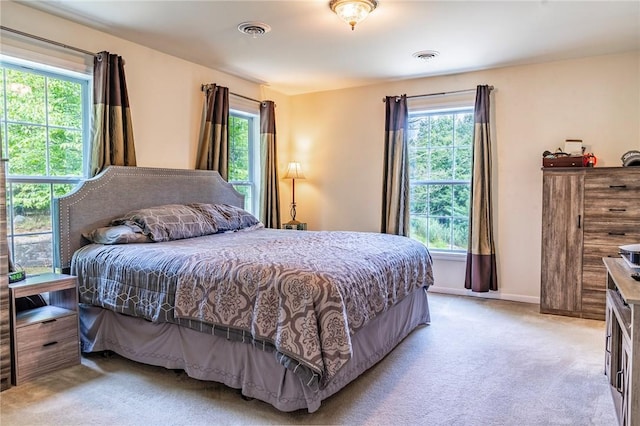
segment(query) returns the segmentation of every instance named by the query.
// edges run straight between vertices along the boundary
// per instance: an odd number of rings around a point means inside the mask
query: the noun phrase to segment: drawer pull
[[[615,236],[622,236],[626,235],[625,232],[609,232],[608,235]]]
[[[44,347],[46,347],[54,345],[58,343],[58,341],[52,341],[54,342],[50,342],[42,345]]]
[[[623,384],[624,378],[624,372],[625,371],[621,370],[617,372],[616,377],[616,388],[619,393],[623,393],[624,387],[624,382]]]
[[[46,324],[53,323],[57,321],[56,319],[49,319],[51,320],[42,321],[42,324]]]
[[[627,210],[624,208],[609,208],[609,211],[612,212],[624,212]]]
[[[628,186],[624,184],[620,184],[622,185],[610,185],[608,186],[612,189],[624,189]]]

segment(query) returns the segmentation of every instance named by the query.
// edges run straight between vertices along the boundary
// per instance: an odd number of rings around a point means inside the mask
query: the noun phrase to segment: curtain
[[[110,165],[136,166],[136,159],[132,123],[125,78],[124,67],[124,61],[121,56],[104,51],[97,54],[94,59],[93,88],[94,97],[91,156],[89,162],[89,175],[94,176]]]
[[[281,228],[280,212],[278,167],[276,147],[275,106],[274,101],[263,101],[260,106],[260,142],[261,164],[260,209],[260,219],[266,228]]]
[[[477,86],[474,117],[473,151],[471,189],[471,200],[469,222],[469,244],[467,256],[465,287],[475,292],[486,292],[498,289],[497,274],[492,221],[491,182],[491,150],[490,127],[490,88],[485,85]]]
[[[406,236],[409,234],[409,172],[407,138],[408,116],[407,99],[405,94],[399,97],[386,97],[385,140],[385,148],[383,178],[382,211],[381,232]]]
[[[229,89],[215,84],[204,85],[205,95],[200,132],[198,150],[195,169],[218,171],[224,180],[228,180],[228,165],[229,143],[228,130],[229,108]]]

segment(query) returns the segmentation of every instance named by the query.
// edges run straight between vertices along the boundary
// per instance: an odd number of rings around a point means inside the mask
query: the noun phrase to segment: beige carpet
[[[382,361],[336,395],[325,401],[318,412],[309,415],[306,411],[281,413],[261,401],[244,401],[237,391],[218,384],[196,381],[179,372],[142,365],[115,356],[108,358],[94,355],[83,358],[82,365],[61,371],[1,393],[0,420],[1,425],[143,425],[312,424],[391,425],[617,425],[610,392],[603,371],[604,349],[604,322],[538,314],[536,305],[430,293],[432,324],[416,330]]]

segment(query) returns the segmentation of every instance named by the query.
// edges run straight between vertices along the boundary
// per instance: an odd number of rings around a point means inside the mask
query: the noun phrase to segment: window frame
[[[461,113],[473,115],[474,110],[473,101],[469,102],[464,102],[459,105],[453,106],[436,104],[432,105],[409,108],[408,117],[410,123],[412,119],[421,117],[446,114],[453,114],[454,116]],[[411,169],[409,175],[410,194],[412,193],[415,186],[424,186],[428,188],[433,185],[444,185],[452,187],[452,191],[455,186],[466,186],[469,190],[469,209],[471,205],[471,176],[469,180],[455,179],[411,179]],[[458,261],[465,261],[467,249],[459,249],[429,248],[429,250],[435,258]],[[458,218],[452,212],[450,216],[431,216],[427,214],[414,215],[411,211],[410,207],[410,220],[417,216],[428,222],[430,217],[444,217],[448,219],[452,222],[449,233],[449,247],[453,246],[455,227],[454,220]],[[473,160],[473,140],[471,140],[471,147],[470,166],[472,166]],[[448,149],[454,150],[454,157],[453,161],[455,165],[455,141]],[[409,150],[409,167],[411,167],[412,159],[411,147]],[[455,118],[453,131],[455,136]],[[429,247],[428,241],[423,244]],[[469,218],[467,214],[467,224],[469,224]],[[410,198],[410,206],[412,202]]]
[[[230,108],[229,113],[229,119],[236,117],[249,120],[249,125],[247,141],[248,145],[247,149],[249,158],[248,167],[248,172],[249,180],[245,181],[228,180],[229,183],[235,186],[243,186],[249,188],[251,195],[251,201],[249,205],[245,204],[245,208],[256,217],[259,212],[260,171],[259,128],[260,119],[259,114],[243,111],[238,109]]]
[[[6,95],[1,100],[2,115],[1,119],[2,133],[6,137],[1,141],[3,157],[9,160],[6,167],[6,186],[7,228],[7,241],[10,248],[11,261],[15,264],[16,238],[40,235],[51,235],[51,271],[55,273],[55,230],[56,224],[54,219],[53,200],[56,196],[54,186],[67,184],[76,185],[88,178],[91,131],[92,82],[93,76],[88,72],[84,73],[42,63],[34,61],[30,61],[7,55],[0,55],[0,72],[4,73],[5,68],[41,76],[47,79],[51,78],[79,84],[81,88],[82,115],[80,128],[82,141],[82,168],[79,176],[57,176],[51,175],[50,158],[50,129],[65,129],[64,126],[53,125],[49,124],[48,92],[45,91],[45,120],[44,124],[13,120],[8,116]],[[11,125],[34,125],[43,128],[46,136],[46,154],[45,162],[47,175],[14,175],[10,173],[11,163],[9,155],[8,127]],[[20,232],[16,233],[13,188],[17,184],[49,185],[49,212],[51,227],[50,231]],[[3,78],[3,93],[7,94],[6,78]]]

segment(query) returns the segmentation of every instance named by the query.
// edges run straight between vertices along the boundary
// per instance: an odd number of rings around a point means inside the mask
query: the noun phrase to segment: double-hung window
[[[410,237],[422,242],[432,251],[463,252],[467,250],[468,243],[471,167],[472,161],[473,107],[450,109],[436,109],[410,110],[408,136],[410,179]]]
[[[52,198],[67,194],[74,186],[85,178],[85,160],[88,147],[91,93],[91,76],[36,63],[0,56],[0,108],[1,112],[0,129],[3,156],[7,159],[7,236],[13,263],[26,270],[27,274],[34,274],[53,270],[53,241]]]
[[[228,180],[236,190],[245,196],[245,210],[257,216],[258,212],[259,176],[259,115],[236,110],[230,110],[228,127],[229,131],[229,173]]]

